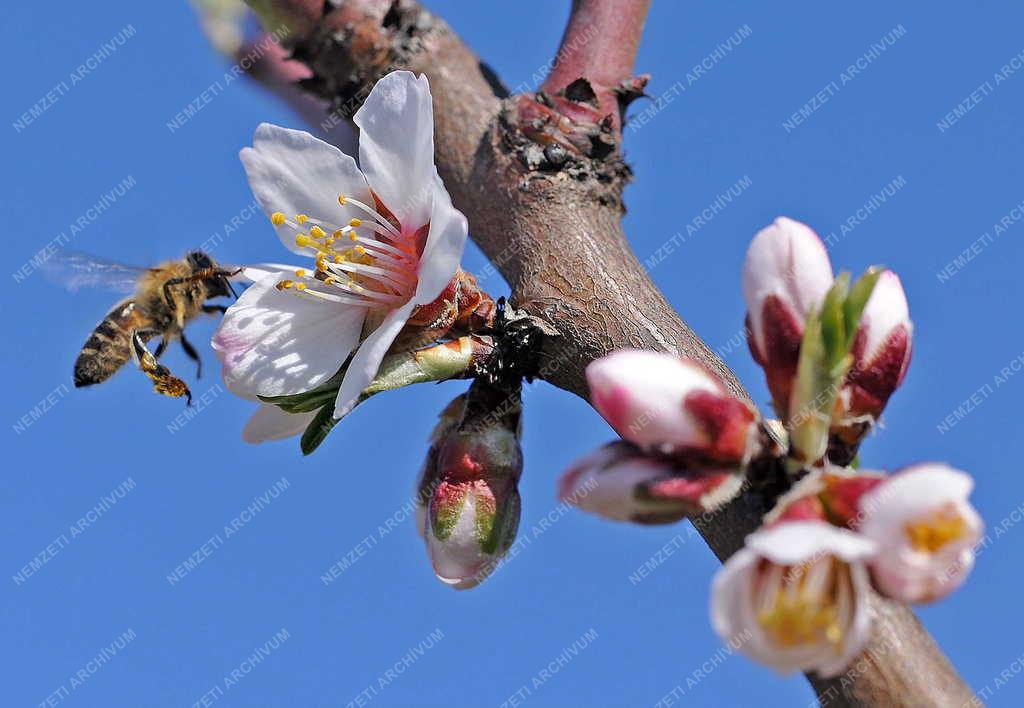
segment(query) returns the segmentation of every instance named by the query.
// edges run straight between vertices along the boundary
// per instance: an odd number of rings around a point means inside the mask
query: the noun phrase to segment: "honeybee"
[[[155,392],[174,397],[185,396],[191,406],[191,392],[186,384],[157,361],[169,344],[177,338],[186,355],[197,363],[197,378],[201,375],[202,365],[198,352],[184,335],[185,326],[198,315],[223,313],[228,307],[218,304],[209,304],[206,300],[236,295],[229,279],[242,271],[220,267],[211,256],[201,251],[191,251],[180,261],[169,261],[150,268],[137,268],[103,261],[80,254],[59,255],[48,260],[43,267],[52,278],[73,291],[85,286],[100,286],[134,293],[114,306],[88,337],[74,365],[74,383],[77,388],[105,382],[131,358],[153,382]],[[147,348],[146,342],[159,336],[161,340],[154,353]]]

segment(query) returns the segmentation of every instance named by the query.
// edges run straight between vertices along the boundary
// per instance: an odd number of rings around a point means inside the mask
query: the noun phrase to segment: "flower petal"
[[[285,439],[303,432],[315,416],[316,412],[290,414],[273,405],[261,405],[246,423],[242,436],[245,441],[252,444]]]
[[[433,118],[430,88],[425,76],[417,77],[409,71],[397,71],[386,75],[375,84],[353,120],[360,129],[359,146],[360,165],[371,187],[403,225],[417,228],[428,222],[431,206],[430,199],[435,169],[434,165]]]
[[[797,319],[801,332],[807,314],[811,308],[820,305],[833,281],[832,267],[824,244],[813,230],[804,224],[785,217],[778,217],[773,224],[761,230],[752,241],[743,266],[742,279],[743,290],[751,320],[750,326],[760,351],[766,352],[765,332],[762,324],[764,299],[773,295],[783,300],[791,308],[790,313]]]
[[[275,212],[283,212],[290,220],[299,213],[343,224],[354,217],[364,216],[353,206],[342,207],[338,202],[338,196],[343,193],[372,204],[366,181],[352,157],[305,132],[263,123],[256,130],[253,148],[243,148],[240,154],[252,191],[268,217]],[[299,248],[295,243],[295,232],[285,224],[277,227],[278,234],[286,248],[294,252],[309,255],[308,249]]]
[[[863,312],[860,327],[866,334],[862,357],[864,361],[872,361],[878,350],[890,337],[894,329],[902,325],[909,331],[912,327],[909,317],[909,306],[899,276],[891,270],[886,270],[880,276],[870,296]]]
[[[282,277],[289,273],[293,274],[298,267],[293,265],[270,263],[255,264],[243,266],[240,275],[244,281],[255,283],[272,274]]]
[[[796,565],[822,554],[832,555],[848,563],[869,559],[877,551],[877,544],[872,540],[847,530],[835,527],[823,521],[788,521],[769,528],[761,529],[747,538],[746,545],[757,554],[779,565]]]
[[[270,274],[248,289],[227,311],[212,339],[212,345],[223,366],[223,375],[229,390],[241,397],[256,400],[258,396],[290,395],[310,390],[335,374],[358,342],[366,309],[320,301],[276,290],[278,275]]]
[[[339,419],[349,414],[358,402],[359,396],[376,375],[381,362],[390,347],[408,319],[415,303],[411,300],[399,308],[390,311],[382,322],[360,345],[348,366],[342,382],[336,402],[334,418]]]
[[[448,285],[458,269],[464,249],[468,231],[468,223],[465,216],[453,206],[450,198],[439,177],[435,175],[430,220],[430,227],[423,253],[420,259],[417,288],[413,301],[418,305],[425,305],[435,300]]]

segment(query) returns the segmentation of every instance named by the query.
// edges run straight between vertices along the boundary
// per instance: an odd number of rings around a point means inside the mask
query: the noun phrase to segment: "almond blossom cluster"
[[[614,352],[587,367],[592,404],[622,438],[577,461],[562,477],[559,496],[584,510],[614,520],[656,524],[707,517],[750,485],[785,491],[741,550],[728,560],[712,582],[711,623],[724,640],[743,635],[742,652],[780,672],[814,671],[824,678],[840,674],[866,646],[871,636],[873,591],[903,603],[927,603],[944,597],[962,583],[974,564],[974,548],[982,534],[982,521],[968,499],[974,483],[969,475],[941,463],[920,463],[889,474],[856,468],[859,444],[874,429],[889,399],[903,381],[911,357],[913,328],[901,282],[893,271],[872,268],[854,282],[845,272],[835,277],[824,244],[807,225],[781,217],[754,237],[743,268],[743,289],[748,308],[747,335],[752,356],[764,371],[778,422],[763,420],[751,405],[729,393],[717,379],[698,364],[669,354],[631,350]],[[590,487],[587,495],[573,495],[584,483]]]

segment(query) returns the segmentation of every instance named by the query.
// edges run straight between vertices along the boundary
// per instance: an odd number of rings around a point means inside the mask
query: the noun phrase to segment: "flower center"
[[[912,547],[919,552],[935,553],[949,543],[964,538],[967,532],[967,522],[951,504],[931,514],[916,521],[904,525],[904,531]]]
[[[377,210],[353,198],[339,195],[339,204],[353,206],[367,213],[370,219],[352,218],[344,225],[298,213],[292,220],[281,212],[274,212],[270,219],[275,226],[288,226],[296,232],[295,243],[303,249],[308,249],[315,262],[315,270],[297,269],[294,278],[283,279],[275,286],[282,291],[289,291],[297,295],[370,308],[393,309],[408,301],[416,291],[418,266],[417,235],[422,229],[409,233],[399,229]]]
[[[842,651],[845,630],[851,618],[853,590],[848,566],[831,556],[796,566],[779,566],[771,563],[762,576],[761,584],[756,593],[756,620],[775,644],[785,648],[826,643],[839,655]]]

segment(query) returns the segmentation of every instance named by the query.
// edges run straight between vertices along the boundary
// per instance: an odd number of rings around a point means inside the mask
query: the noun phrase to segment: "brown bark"
[[[576,0],[557,63],[543,86],[544,95],[510,97],[470,49],[442,22],[412,0],[347,0],[336,9],[320,0],[289,0],[278,7],[274,20],[289,23],[294,56],[312,69],[313,78],[302,83],[305,89],[331,101],[339,115],[350,116],[375,80],[388,71],[401,68],[428,75],[434,99],[436,164],[456,206],[468,216],[472,237],[509,283],[515,305],[540,319],[550,329],[541,354],[540,378],[586,398],[585,366],[595,359],[623,346],[663,350],[695,359],[717,374],[736,395],[750,399],[736,377],[674,311],[634,255],[621,228],[622,189],[631,174],[620,158],[620,109],[643,88],[643,80],[632,77],[633,62],[649,0]],[[830,680],[809,677],[821,703],[830,706],[960,706],[972,701],[972,693],[913,614],[906,607],[879,599],[877,629],[872,645],[844,676]],[[751,491],[720,512],[696,525],[711,548],[723,561],[742,546],[744,537],[756,528],[770,501]]]

